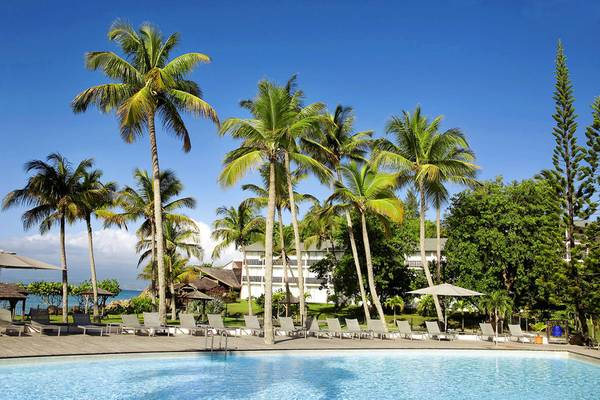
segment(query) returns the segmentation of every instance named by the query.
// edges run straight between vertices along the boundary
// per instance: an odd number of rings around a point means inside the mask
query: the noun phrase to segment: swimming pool
[[[17,400],[37,398],[48,399],[228,399],[465,399],[491,400],[496,399],[598,399],[600,391],[600,366],[562,353],[524,351],[418,350],[376,351],[270,352],[255,353],[162,355],[72,358],[14,361],[0,361],[0,398]]]

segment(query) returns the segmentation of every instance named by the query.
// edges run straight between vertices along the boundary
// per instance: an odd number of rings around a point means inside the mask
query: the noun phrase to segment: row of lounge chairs
[[[413,331],[408,321],[396,320],[397,330],[389,331],[381,320],[371,319],[367,321],[367,329],[362,329],[356,319],[345,319],[346,329],[342,329],[339,318],[326,318],[327,329],[322,328],[316,318],[310,319],[305,327],[295,326],[292,319],[288,317],[278,317],[279,327],[274,328],[277,333],[292,337],[309,337],[307,336],[334,338],[382,338],[399,337],[412,340],[419,339],[453,340],[457,337],[451,333],[441,331],[436,321],[426,321],[427,333],[418,333]],[[158,333],[166,333],[168,337],[177,330],[191,334],[204,333],[205,336],[213,335],[230,336],[230,329],[226,328],[220,314],[208,314],[208,324],[197,324],[192,314],[180,313],[180,325],[169,325],[161,324],[157,313],[151,313],[143,313],[144,323],[141,323],[135,314],[122,314],[122,323],[99,324],[92,323],[88,314],[74,313],[74,326],[84,334],[94,332],[102,336],[110,333],[114,330],[118,333],[145,333],[152,337]],[[523,332],[519,325],[509,325],[510,335],[497,335],[490,323],[480,323],[481,333],[477,336],[481,340],[494,341],[501,337],[523,342],[532,340],[533,335]],[[48,331],[56,332],[59,337],[62,330],[69,328],[65,325],[51,324],[46,310],[31,310],[31,319],[30,326],[41,334]],[[21,335],[24,331],[25,325],[12,323],[10,311],[0,308],[0,333],[12,332]],[[245,315],[244,319],[245,325],[242,330],[258,337],[264,333],[257,316]]]

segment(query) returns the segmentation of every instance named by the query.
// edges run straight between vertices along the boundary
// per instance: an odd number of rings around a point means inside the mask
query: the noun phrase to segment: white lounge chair
[[[508,325],[510,334],[509,335],[509,339],[513,339],[514,338],[518,342],[520,341],[524,343],[526,338],[528,340],[526,341],[531,341],[535,336],[535,335],[523,332],[520,325],[518,324],[512,325],[510,324]]]
[[[122,324],[119,325],[115,324],[111,324],[111,326],[119,326],[121,333],[127,333],[127,331],[132,331],[134,335],[139,332],[147,332],[147,330],[140,322],[136,314],[121,314]]]
[[[478,339],[481,340],[490,341],[494,341],[496,337],[495,331],[491,323],[479,323],[481,333],[478,335]]]
[[[195,318],[193,314],[185,313],[180,313],[179,315],[180,325],[169,325],[176,330],[180,330],[181,331],[186,330],[191,336],[197,332],[205,332],[207,328],[204,326],[199,326],[196,322]]]
[[[36,309],[31,309],[30,312],[31,324],[30,322],[31,327],[35,330],[39,330],[40,336],[46,331],[56,331],[58,336],[60,336],[62,329],[69,327],[56,325],[50,323],[49,314],[47,309],[40,310]]]
[[[261,329],[260,323],[257,316],[253,315],[244,315],[245,327],[242,329],[250,331],[252,335],[256,334],[257,336],[264,335],[264,331],[262,327]]]
[[[303,335],[306,339],[307,335],[307,332],[305,328],[301,327],[296,327],[294,326],[292,318],[288,317],[278,317],[280,327],[277,328],[277,332],[282,332],[289,337]]]
[[[100,336],[102,336],[108,328],[106,325],[100,324],[93,324],[90,319],[89,314],[78,313],[74,313],[73,316],[74,324],[77,328],[82,330],[84,335],[86,335],[88,331],[94,331],[99,332]]]
[[[415,334],[412,330],[410,325],[408,321],[402,320],[397,320],[396,323],[400,337],[407,338],[411,340],[415,339]]]
[[[144,322],[143,326],[151,336],[155,336],[156,332],[163,332],[167,333],[167,336],[170,336],[170,327],[160,322],[159,316],[157,312],[144,312],[143,314]]]
[[[329,333],[330,337],[338,337],[343,340],[345,332],[343,331],[340,323],[338,319],[336,318],[328,318],[326,319],[327,323],[327,327],[328,326],[327,330]]]
[[[428,336],[430,339],[437,338],[437,340],[441,340],[443,339],[448,340],[452,340],[456,339],[455,335],[443,332],[440,331],[439,325],[437,321],[425,321],[428,333]]]
[[[391,334],[387,329],[385,325],[384,321],[377,319],[367,319],[367,326],[372,338],[376,336],[380,337],[383,341],[387,336],[389,338]]]
[[[314,335],[316,338],[320,338],[322,336],[326,337],[330,337],[329,332],[326,331],[321,329],[319,324],[319,320],[316,318],[312,318],[310,324],[309,328],[306,333],[306,336]]]
[[[15,325],[12,320],[12,315],[10,310],[4,309],[0,309],[0,333],[8,334],[10,332],[17,333],[20,337],[24,332],[25,325]]]
[[[347,332],[351,334],[352,337],[358,337],[359,341],[362,337],[370,337],[371,333],[367,330],[363,330],[360,326],[357,319],[345,319],[346,326],[347,328]]]

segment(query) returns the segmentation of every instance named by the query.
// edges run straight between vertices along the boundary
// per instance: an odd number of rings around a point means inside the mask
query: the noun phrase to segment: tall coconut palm
[[[133,176],[136,183],[134,187],[126,186],[116,195],[114,204],[118,211],[107,209],[100,210],[96,213],[104,220],[106,226],[115,225],[127,229],[127,223],[142,220],[141,225],[137,231],[138,236],[154,238],[152,248],[152,257],[150,263],[152,272],[151,277],[151,291],[153,298],[156,294],[157,282],[157,249],[158,245],[156,223],[154,211],[155,209],[153,179],[146,170],[136,169]],[[191,197],[176,198],[183,190],[183,185],[172,170],[162,170],[160,174],[160,197],[163,220],[173,223],[188,223],[192,220],[187,216],[176,212],[182,208],[195,208],[196,201]]]
[[[264,220],[261,216],[256,214],[255,208],[251,206],[248,202],[241,202],[237,208],[231,207],[219,207],[216,213],[220,218],[214,221],[212,236],[214,240],[220,240],[220,243],[214,248],[212,257],[217,259],[225,248],[234,245],[236,250],[241,250],[242,254],[242,269],[246,271],[246,276],[248,295],[248,314],[253,316],[250,273],[247,265],[246,252],[246,246],[253,243],[257,238],[258,233],[263,230]]]
[[[98,294],[98,289],[97,282],[93,240],[93,233],[91,221],[94,215],[98,217],[106,208],[112,206],[116,189],[116,184],[112,182],[105,183],[101,182],[102,171],[97,170],[85,170],[82,181],[76,197],[77,213],[79,217],[85,221],[87,230],[88,242],[88,249],[90,264],[90,273],[93,296],[93,319],[99,321]]]
[[[276,164],[282,160],[282,150],[280,144],[282,135],[281,128],[280,116],[286,113],[286,108],[279,107],[284,101],[288,95],[286,91],[279,88],[267,81],[261,81],[258,85],[258,93],[254,100],[241,104],[251,112],[252,118],[245,119],[239,118],[231,118],[225,121],[221,128],[221,134],[229,133],[235,138],[243,140],[241,146],[227,154],[224,161],[224,167],[219,177],[221,184],[225,186],[235,185],[249,170],[267,165],[269,169],[267,211],[265,223],[265,268],[264,339],[266,344],[274,344],[274,337],[272,319],[273,232],[276,195]]]
[[[188,152],[191,148],[191,139],[180,112],[188,112],[196,116],[205,117],[218,124],[218,118],[214,109],[201,98],[201,91],[196,82],[185,79],[199,63],[210,62],[210,57],[201,53],[187,53],[169,60],[170,54],[179,41],[179,33],[172,34],[165,39],[157,28],[145,22],[137,31],[130,25],[118,20],[109,29],[108,38],[119,45],[124,57],[105,51],[85,53],[86,66],[92,70],[102,70],[107,77],[116,82],[98,85],[87,89],[76,96],[72,103],[72,110],[77,113],[86,111],[90,105],[94,105],[101,111],[107,113],[115,110],[120,123],[121,137],[130,144],[147,130],[150,140],[154,195],[156,199],[154,211],[156,224],[158,281],[159,285],[159,318],[164,322],[166,315],[166,296],[161,204],[160,193],[160,172],[155,122],[157,116],[162,120],[164,128],[183,141],[183,151]]]
[[[304,269],[299,227],[294,194],[294,173],[291,166],[292,160],[303,169],[310,170],[323,180],[330,174],[326,167],[308,155],[301,152],[298,146],[298,140],[317,128],[319,123],[323,120],[322,110],[324,110],[324,105],[320,103],[314,103],[307,106],[302,105],[303,92],[296,90],[296,78],[294,75],[285,86],[278,86],[271,84],[273,97],[270,98],[275,101],[270,104],[272,108],[266,116],[273,118],[267,122],[277,133],[278,140],[277,144],[280,149],[285,173],[291,216],[291,220],[294,232],[295,248],[297,263],[298,284],[300,291],[299,301],[301,322],[305,321],[306,311],[304,295]],[[243,102],[243,106],[251,110],[255,100],[247,100]]]
[[[26,172],[31,174],[24,188],[15,190],[7,194],[3,201],[3,209],[18,206],[33,207],[22,214],[22,220],[25,230],[39,224],[40,234],[46,234],[57,222],[60,227],[60,253],[62,272],[62,319],[66,324],[68,313],[68,270],[65,240],[65,225],[77,219],[77,212],[76,199],[86,170],[90,168],[93,163],[91,159],[86,159],[73,168],[66,158],[56,152],[47,156],[46,161],[40,160],[29,161],[25,165]]]
[[[325,246],[325,242],[329,244],[328,250],[335,256],[335,238],[340,226],[340,217],[335,213],[335,209],[324,202],[323,204],[316,202],[308,211],[301,223],[302,233],[304,245],[308,248],[314,245],[316,248],[321,249]]]
[[[422,113],[418,106],[413,113],[404,111],[402,116],[395,116],[387,123],[386,132],[394,137],[393,141],[383,140],[378,141],[375,151],[375,162],[394,168],[405,182],[413,182],[418,191],[420,211],[420,249],[423,269],[429,286],[433,286],[433,281],[425,254],[425,216],[428,191],[434,186],[444,181],[462,184],[466,182],[464,171],[474,170],[476,166],[469,160],[465,159],[462,151],[469,147],[464,135],[460,130],[453,128],[440,133],[439,129],[442,119],[441,115],[430,121]],[[443,316],[438,297],[433,295],[438,320],[443,321]]]
[[[174,270],[175,263],[177,256],[185,255],[188,259],[191,257],[202,258],[203,249],[200,244],[200,231],[197,225],[193,221],[179,222],[173,222],[165,219],[164,225],[165,255],[165,259],[167,266],[167,278],[171,299],[171,318],[176,320],[176,303],[174,283],[174,277],[180,273]],[[141,236],[136,247],[137,252],[141,253],[138,264],[138,266],[151,259],[153,251],[153,239],[148,236]]]
[[[385,322],[385,318],[379,297],[378,297],[375,283],[366,218],[368,212],[382,218],[388,218],[395,222],[401,222],[403,218],[403,204],[394,194],[394,189],[398,183],[398,175],[379,172],[372,166],[368,164],[359,165],[353,162],[339,168],[344,180],[336,183],[336,189],[328,201],[339,201],[338,207],[350,209],[354,208],[360,215],[367,271],[368,282],[372,300],[380,319]]]
[[[342,181],[341,170],[342,162],[350,160],[357,161],[362,161],[370,148],[372,131],[354,132],[354,117],[352,108],[338,105],[335,110],[334,114],[327,114],[327,120],[321,122],[321,130],[311,132],[313,136],[302,137],[302,143],[308,153],[335,172],[338,181]],[[345,211],[346,224],[348,228],[349,240],[357,276],[365,318],[370,319],[367,297],[364,285],[358,252],[354,236],[352,220],[349,209]],[[330,186],[334,187],[335,183],[333,179]]]

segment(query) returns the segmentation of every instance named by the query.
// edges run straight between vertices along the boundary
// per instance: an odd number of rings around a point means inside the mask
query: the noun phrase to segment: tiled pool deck
[[[0,336],[0,359],[27,357],[139,353],[180,352],[194,352],[207,351],[204,336],[181,335],[169,337],[165,336],[154,337],[113,334],[101,337],[76,334],[61,336],[41,336],[35,334],[31,336],[16,337]],[[538,345],[518,343],[501,343],[495,344],[487,342],[462,340],[450,341],[392,339],[329,339],[276,337],[275,345],[266,345],[262,338],[247,336],[229,338],[228,347],[230,351],[298,350],[373,349],[453,349],[565,351],[575,354],[590,357],[600,361],[600,351],[579,346],[565,345]],[[215,337],[215,350],[218,346],[218,337]]]

